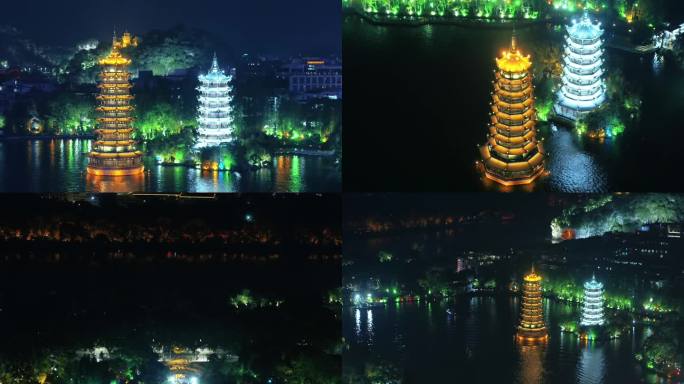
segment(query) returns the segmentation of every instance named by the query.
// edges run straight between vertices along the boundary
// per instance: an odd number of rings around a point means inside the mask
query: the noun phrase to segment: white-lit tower
[[[232,74],[227,74],[219,67],[216,55],[214,54],[212,65],[208,73],[199,75],[199,105],[198,110],[199,136],[195,148],[203,148],[217,146],[223,143],[230,143],[233,139],[234,126],[232,112]]]
[[[563,66],[562,85],[557,95],[557,101],[554,108],[557,115],[574,121],[583,115],[592,111],[601,106],[605,99],[606,88],[603,78],[603,43],[602,39],[603,31],[600,22],[594,23],[586,11],[580,21],[574,20],[571,25],[566,26],[567,33],[563,57]]]
[[[604,307],[604,293],[603,284],[597,281],[593,275],[592,279],[584,283],[584,298],[582,306],[582,311],[580,325],[585,326],[599,326],[604,324],[603,305]]]

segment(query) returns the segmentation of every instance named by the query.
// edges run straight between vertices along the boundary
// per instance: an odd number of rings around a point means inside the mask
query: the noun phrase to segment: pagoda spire
[[[516,32],[514,28],[512,35],[511,42],[511,52],[515,52],[517,49],[517,41]]]
[[[210,71],[211,72],[218,72],[220,71],[218,63],[216,51],[213,55],[212,65]]]

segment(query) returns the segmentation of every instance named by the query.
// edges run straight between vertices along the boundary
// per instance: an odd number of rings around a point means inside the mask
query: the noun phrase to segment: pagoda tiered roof
[[[119,50],[120,45],[115,36],[112,49],[108,56],[98,61],[102,69],[99,75],[100,82],[98,86],[101,91],[97,98],[99,105],[96,109],[100,114],[97,119],[98,125],[95,131],[98,136],[89,155],[88,174],[100,176],[120,176],[138,174],[143,173],[142,152],[135,148],[135,142],[131,137],[133,130],[132,123],[134,119],[131,115],[134,109],[130,102],[134,97],[130,94],[130,75],[127,68],[131,60],[123,56]]]
[[[491,107],[489,132],[487,141],[480,149],[485,176],[503,185],[517,185],[531,183],[544,172],[544,163],[545,157],[542,145],[536,138],[536,112],[534,105],[532,78],[530,71],[532,63],[530,56],[524,56],[518,48],[515,37],[512,38],[510,50],[504,52],[501,57],[496,59],[497,69],[495,73],[494,90]]]
[[[522,288],[522,297],[520,317],[517,333],[517,337],[519,341],[543,341],[547,339],[548,335],[543,318],[542,297],[541,285],[542,277],[534,272],[534,267],[531,272],[524,277]]]

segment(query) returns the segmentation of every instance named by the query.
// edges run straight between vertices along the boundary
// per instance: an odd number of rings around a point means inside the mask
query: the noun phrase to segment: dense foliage
[[[559,239],[564,228],[572,228],[576,234],[576,238],[583,238],[603,235],[608,232],[631,232],[635,231],[645,224],[662,223],[672,223],[684,221],[684,197],[672,194],[632,194],[628,195],[614,195],[592,198],[581,204],[573,206],[564,210],[562,215],[553,219],[551,225],[552,235]]]
[[[59,92],[48,101],[46,117],[47,123],[47,132],[50,133],[68,135],[75,135],[91,133],[96,124],[95,100],[92,95],[84,94],[78,94],[70,92]]]
[[[131,70],[134,74],[146,70],[152,71],[154,75],[164,76],[181,69],[206,67],[211,61],[213,49],[217,44],[208,34],[199,30],[180,26],[172,29],[163,31],[157,30],[146,33],[141,38],[141,42],[137,47],[131,46],[122,50],[123,54],[132,60]],[[106,56],[111,48],[111,42],[101,42],[95,49],[78,51],[69,61],[65,63],[62,69],[67,75],[64,79],[77,84],[93,84],[97,82],[98,60]]]

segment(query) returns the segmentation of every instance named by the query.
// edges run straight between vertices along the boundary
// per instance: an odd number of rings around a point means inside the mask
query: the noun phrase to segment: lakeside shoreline
[[[551,20],[543,19],[508,19],[488,18],[467,16],[463,17],[427,16],[410,16],[406,15],[396,16],[390,16],[379,14],[370,14],[354,8],[346,8],[342,11],[344,15],[355,15],[375,25],[384,26],[415,27],[419,27],[429,25],[448,25],[464,27],[489,27],[495,29],[514,29],[530,27],[536,25],[542,24]]]
[[[0,135],[0,141],[38,140],[96,140],[96,134],[87,134],[85,135],[11,135],[13,136]]]
[[[356,16],[368,22],[372,25],[390,27],[406,27],[413,28],[432,25],[453,26],[467,28],[496,29],[503,29],[510,30],[530,28],[547,23],[564,23],[563,18],[557,17],[552,17],[533,19],[510,19],[488,18],[468,16],[455,17],[437,16],[413,16],[403,15],[397,16],[369,13],[353,8],[345,8],[342,13],[346,16]],[[617,35],[606,39],[605,47],[616,50],[638,55],[644,55],[655,52],[657,49],[651,49],[643,45],[625,42],[623,39],[629,36]]]
[[[619,335],[613,335],[607,334],[607,326],[605,325],[599,329],[602,333],[601,337],[591,338],[578,329],[566,329],[560,324],[558,330],[561,334],[570,334],[575,336],[579,340],[592,343],[597,342],[609,342],[616,339],[623,338],[631,333],[630,329],[637,325],[641,327],[650,327],[656,325],[647,321],[642,321],[647,314],[642,311],[640,312],[631,311],[623,308],[608,308],[616,314],[623,313],[631,313],[641,317],[638,321],[632,323],[632,327],[622,323]],[[392,304],[401,305],[414,305],[438,303],[443,306],[445,303],[449,314],[449,302],[458,298],[473,298],[477,297],[493,299],[508,298],[520,296],[515,292],[505,292],[490,290],[481,290],[473,292],[462,292],[446,297],[441,297],[433,296],[426,298],[422,296],[413,296],[418,298],[409,300],[404,295],[402,300],[391,302]],[[634,361],[641,367],[650,370],[660,378],[673,378],[662,366],[658,367],[648,366],[642,356],[643,351],[643,345],[639,350],[638,354],[634,356]],[[383,300],[360,305],[347,302],[343,303],[343,309],[354,310],[362,309],[367,310],[381,308],[387,308],[390,303],[389,300],[381,301]],[[555,295],[544,295],[545,299],[549,300],[555,304],[568,305],[581,308],[581,303],[561,298]],[[666,314],[669,315],[678,316],[678,312]]]

